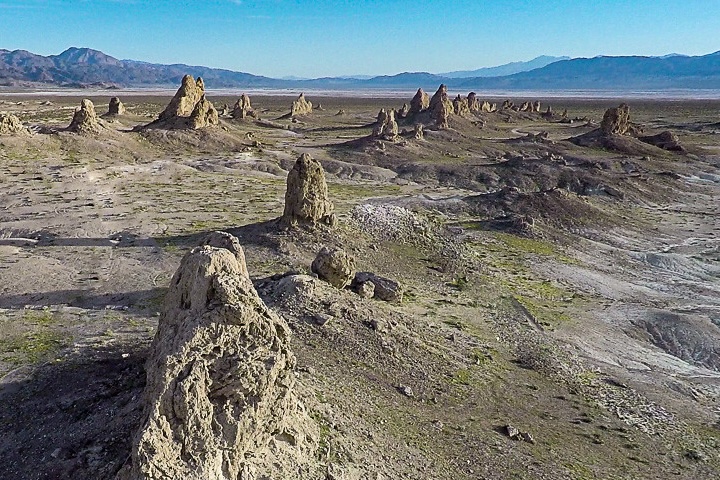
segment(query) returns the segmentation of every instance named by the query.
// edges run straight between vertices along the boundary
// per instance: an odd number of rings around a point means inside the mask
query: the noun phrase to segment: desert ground
[[[84,96],[0,95],[0,109],[18,116],[29,132],[0,137],[0,479],[112,479],[127,460],[141,420],[146,360],[170,281],[183,256],[213,231],[228,231],[240,240],[255,289],[267,305],[289,323],[298,395],[319,432],[312,460],[324,479],[711,479],[720,477],[720,101],[514,98],[515,104],[537,100],[554,115],[499,108],[506,98],[481,98],[497,105],[499,111],[450,116],[447,129],[426,121],[423,138],[414,138],[411,118],[398,118],[401,134],[391,139],[372,136],[379,109],[399,109],[412,98],[308,97],[316,106],[309,115],[287,117],[295,96],[253,96],[255,116],[239,120],[221,110],[240,96],[206,96],[221,113],[219,125],[196,129],[136,129],[155,120],[171,96],[124,95],[122,91],[91,97],[98,114],[105,114],[110,97],[119,96],[128,112],[103,118],[101,131],[85,135],[65,130]],[[306,274],[321,247],[339,247],[355,257],[357,268],[397,281],[405,292],[401,302],[385,302],[315,280],[309,292],[287,295],[280,288],[289,274]],[[338,220],[334,228],[281,228],[288,171],[303,152],[322,163]],[[579,145],[569,140],[597,130],[606,109],[628,103],[632,122],[647,136],[668,130],[676,134],[683,150],[668,151],[627,136],[611,143]]]

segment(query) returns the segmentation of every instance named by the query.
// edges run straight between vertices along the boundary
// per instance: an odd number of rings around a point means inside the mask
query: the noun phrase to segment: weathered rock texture
[[[242,275],[249,277],[244,252],[238,238],[229,233],[220,231],[216,231],[211,233],[202,241],[201,246],[205,245],[217,248],[221,248],[230,251],[235,257],[238,263]]]
[[[89,99],[82,99],[80,108],[75,111],[72,121],[68,127],[68,131],[79,133],[98,133],[101,129],[100,123],[93,104]]]
[[[503,103],[501,107],[503,110],[506,109],[511,109],[514,105],[512,101],[508,99],[506,99]]]
[[[205,94],[204,82],[200,77],[196,80],[190,75],[184,75],[181,86],[164,111],[158,116],[159,120],[170,120],[179,117],[189,117],[192,113],[196,105]]]
[[[463,98],[459,93],[453,102],[454,113],[458,115],[468,115],[471,111],[469,107],[469,102],[467,98]]]
[[[27,130],[16,116],[8,113],[0,113],[0,134],[7,135],[14,134],[18,134],[27,132]]]
[[[210,126],[215,126],[219,124],[219,114],[212,104],[203,95],[194,108],[189,118],[188,125],[191,129],[198,129]]]
[[[601,130],[604,135],[626,135],[631,133],[630,116],[629,106],[626,104],[621,104],[619,107],[607,109],[601,123]]]
[[[422,88],[419,88],[417,92],[411,101],[408,116],[416,114],[428,109],[430,102],[428,95],[424,92]]]
[[[292,170],[288,174],[284,213],[281,219],[281,224],[286,227],[297,225],[315,226],[319,224],[333,225],[337,222],[334,213],[334,207],[328,196],[328,191],[324,171],[320,163],[304,152],[297,160]]]
[[[370,272],[357,272],[351,283],[351,288],[357,292],[361,292],[367,284],[372,284],[373,297],[387,302],[400,303],[403,297],[403,290],[397,282],[388,278],[382,277]]]
[[[301,93],[298,98],[298,99],[293,102],[291,106],[291,110],[290,114],[292,117],[299,116],[308,115],[312,113],[313,108],[312,103],[306,100],[303,93]]]
[[[249,96],[245,94],[242,94],[235,104],[232,113],[233,118],[239,120],[244,119],[249,116],[255,116],[254,112],[252,108]]]
[[[416,140],[423,140],[424,138],[424,128],[422,124],[417,124],[414,126],[414,130],[413,135]]]
[[[228,480],[264,478],[278,471],[270,471],[283,461],[277,458],[276,443],[286,444],[286,437],[305,444],[310,440],[299,432],[295,418],[297,401],[293,393],[295,359],[289,348],[290,331],[286,323],[268,308],[259,297],[237,256],[225,249],[202,245],[190,251],[183,259],[172,280],[146,365],[147,383],[144,395],[144,421],[134,441],[130,460],[116,478],[126,480],[160,480],[181,479]]]
[[[670,131],[664,131],[658,134],[649,136],[643,136],[639,137],[640,141],[653,145],[666,150],[680,152],[684,152],[685,148],[681,144],[678,136]]]
[[[407,103],[404,103],[400,110],[398,111],[397,116],[397,117],[402,119],[407,117],[409,113],[409,107]]]
[[[372,136],[378,138],[389,140],[394,140],[398,138],[399,128],[395,118],[395,110],[393,109],[386,111],[385,109],[381,109],[378,114],[376,123],[373,129]]]
[[[483,101],[480,107],[480,111],[486,113],[491,113],[497,111],[497,105],[493,103],[493,104],[490,103],[486,101]]]
[[[470,92],[467,98],[468,108],[472,113],[476,113],[480,112],[481,108],[481,103],[477,96],[475,92]]]
[[[125,107],[118,97],[112,97],[109,102],[108,113],[110,115],[125,115],[126,111]]]
[[[532,112],[536,113],[540,113],[541,109],[541,102],[539,101],[537,101],[532,104]]]
[[[454,112],[454,106],[452,101],[448,98],[446,85],[441,84],[437,91],[430,100],[429,108],[432,114],[432,117],[439,129],[449,128],[449,118]]]
[[[343,288],[350,284],[355,275],[355,260],[343,250],[339,249],[330,249],[323,247],[318,253],[311,266],[311,270],[318,275],[319,278],[326,281],[337,288]]]

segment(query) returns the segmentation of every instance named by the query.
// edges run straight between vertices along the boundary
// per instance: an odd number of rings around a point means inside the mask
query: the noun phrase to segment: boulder
[[[395,119],[395,110],[393,109],[386,111],[385,109],[381,109],[378,114],[376,123],[373,129],[372,135],[373,137],[393,141],[397,139],[399,130],[398,125]]]
[[[232,117],[237,120],[242,120],[249,116],[255,116],[254,112],[252,108],[249,96],[245,94],[242,94],[235,104],[232,111]]]
[[[303,93],[301,93],[298,98],[298,99],[293,102],[291,106],[291,111],[290,113],[291,117],[308,115],[312,113],[313,108],[312,103],[306,100]]]
[[[629,106],[623,103],[619,107],[607,109],[603,117],[600,128],[604,135],[628,135],[631,131]]]
[[[88,99],[84,99],[81,101],[81,105],[75,112],[73,118],[67,129],[69,131],[77,133],[98,133],[101,129],[101,127],[93,103]]]
[[[204,82],[199,76],[196,81],[191,75],[185,75],[182,80],[182,84],[163,112],[158,117],[159,120],[172,120],[178,117],[189,117],[193,112],[197,104],[205,94]]]
[[[118,97],[112,97],[109,102],[108,111],[108,115],[125,115],[126,111],[125,107]]]
[[[458,115],[469,115],[470,113],[469,103],[467,98],[462,98],[459,93],[453,101],[453,105],[454,113]]]
[[[344,288],[351,283],[355,275],[355,259],[340,248],[330,249],[323,247],[318,253],[311,266],[312,272],[316,273],[320,279],[326,281],[337,288]]]
[[[375,274],[370,272],[358,272],[352,280],[351,287],[354,291],[359,292],[364,284],[369,282],[373,284],[373,297],[387,302],[398,303],[402,301],[403,295],[403,290],[398,282]]]
[[[7,113],[0,113],[0,135],[6,135],[19,134],[28,132],[27,128],[23,126],[19,119],[15,115]]]
[[[413,98],[410,103],[410,107],[408,112],[408,116],[412,116],[428,109],[430,104],[429,96],[424,92],[422,88],[419,88],[417,92]]]
[[[285,228],[297,225],[303,225],[312,227],[322,224],[333,226],[336,222],[333,205],[329,198],[324,171],[321,164],[305,152],[297,160],[292,169],[288,174],[284,213],[281,219],[281,223]]]
[[[190,116],[188,123],[189,128],[196,129],[219,125],[219,116],[217,111],[212,104],[203,95],[197,103]]]
[[[286,323],[263,303],[245,273],[246,268],[231,251],[206,245],[194,248],[183,259],[171,282],[146,365],[147,382],[143,398],[144,407],[141,427],[134,439],[130,457],[117,476],[118,480],[147,480],[192,479],[217,480],[294,477],[292,470],[281,474],[277,470],[285,461],[296,462],[300,455],[288,460],[279,456],[278,444],[288,444],[287,438],[291,438],[295,447],[309,444],[318,430],[303,421],[294,392],[296,360],[289,347],[290,331]]]

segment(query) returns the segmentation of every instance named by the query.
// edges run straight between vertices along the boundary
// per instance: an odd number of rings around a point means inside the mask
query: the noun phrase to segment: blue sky
[[[291,75],[309,77],[351,74],[393,74],[405,71],[439,72],[471,69],[530,59],[542,54],[587,57],[599,55],[662,55],[675,52],[696,55],[720,51],[720,0],[437,0],[433,1],[251,0],[204,0],[186,1],[156,0],[0,0],[0,48],[29,50],[44,55],[59,53],[71,45],[95,48],[116,57],[162,63],[182,63],[223,68],[276,77]]]

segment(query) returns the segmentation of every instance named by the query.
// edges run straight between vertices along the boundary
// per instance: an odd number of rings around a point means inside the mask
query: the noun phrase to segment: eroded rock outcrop
[[[100,132],[101,128],[98,117],[95,110],[94,105],[89,99],[84,99],[81,101],[81,105],[75,112],[73,118],[67,129],[69,131],[77,133],[96,133]]]
[[[502,103],[501,109],[505,110],[506,109],[511,109],[514,107],[514,103],[511,100],[507,99]]]
[[[245,94],[242,94],[235,104],[232,113],[232,117],[237,120],[241,120],[246,118],[250,116],[254,117],[255,115],[251,105],[251,102],[249,96]]]
[[[355,259],[342,249],[330,249],[323,247],[318,253],[311,266],[311,270],[321,279],[340,289],[344,288],[350,284],[355,275]]]
[[[291,106],[291,111],[290,113],[291,117],[308,115],[312,113],[313,108],[312,103],[306,100],[303,93],[301,93],[298,98],[298,99],[293,102]]]
[[[481,111],[481,103],[477,96],[475,92],[470,92],[467,98],[468,108],[471,113],[477,113]]]
[[[112,97],[109,102],[108,111],[108,115],[123,115],[126,113],[126,109],[124,105],[118,97]]]
[[[182,80],[182,84],[163,112],[158,116],[159,120],[171,120],[177,117],[189,117],[192,113],[200,99],[204,97],[205,93],[204,81],[199,76],[196,81],[191,75],[185,75]]]
[[[639,137],[639,140],[643,142],[666,150],[678,152],[685,152],[686,150],[681,144],[678,136],[670,131],[664,131],[659,134]]]
[[[415,95],[411,100],[408,115],[409,116],[417,114],[428,109],[430,104],[430,100],[428,95],[424,92],[422,88],[419,88]]]
[[[631,133],[630,116],[629,106],[623,103],[619,107],[607,109],[603,117],[600,128],[604,135],[626,135]]]
[[[395,116],[395,110],[393,109],[386,111],[385,109],[381,109],[378,114],[376,123],[373,129],[372,136],[376,138],[381,138],[387,140],[393,141],[398,138],[399,128]]]
[[[463,98],[459,93],[453,101],[453,107],[455,115],[469,115],[471,111],[469,107],[469,103],[467,98]]]
[[[404,103],[400,110],[398,111],[397,116],[397,117],[402,119],[407,117],[409,113],[409,107],[407,103]]]
[[[424,138],[424,128],[422,124],[415,124],[414,129],[413,135],[414,139],[419,140],[423,140]]]
[[[293,390],[295,358],[289,348],[290,331],[286,323],[262,302],[237,255],[228,250],[205,245],[193,249],[183,259],[172,280],[146,365],[147,376],[142,425],[134,440],[130,458],[118,475],[119,480],[159,480],[182,479],[225,480],[265,478],[294,478],[297,466],[313,448],[318,432],[299,409]],[[283,445],[288,445],[287,438],[291,438],[295,453],[283,458]],[[283,463],[290,468],[283,472]]]
[[[281,218],[281,225],[288,227],[296,225],[303,225],[313,227],[320,224],[332,226],[337,222],[334,212],[334,207],[328,196],[328,190],[322,165],[305,152],[297,160],[288,175],[284,214]]]
[[[453,103],[448,97],[446,85],[442,84],[441,85],[431,99],[429,107],[433,118],[438,128],[443,129],[449,128],[449,118],[454,112],[454,107]]]
[[[219,125],[219,114],[212,104],[203,95],[199,101],[196,104],[189,118],[188,123],[189,128],[196,129]]]
[[[0,135],[13,135],[20,134],[28,132],[27,128],[23,126],[19,119],[15,115],[7,113],[0,113]]]
[[[487,101],[483,101],[480,107],[480,111],[484,113],[489,113],[496,112],[497,110],[497,105],[494,103],[492,104]]]
[[[531,111],[535,113],[540,113],[541,111],[541,102],[539,101],[535,101],[537,102],[532,103],[532,107]]]

